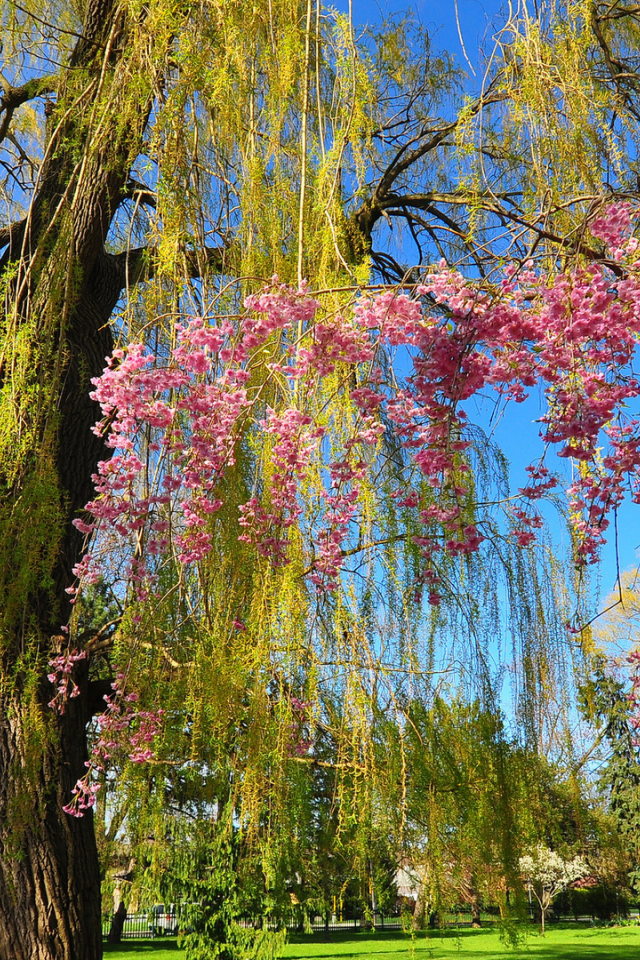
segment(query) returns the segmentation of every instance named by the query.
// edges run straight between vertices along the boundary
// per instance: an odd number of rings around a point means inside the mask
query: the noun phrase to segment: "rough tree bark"
[[[0,723],[0,824],[0,955],[3,960],[50,960],[54,958],[93,958],[102,956],[101,937],[100,878],[92,817],[71,818],[62,811],[76,779],[83,775],[86,756],[86,718],[82,701],[74,702],[57,726],[58,743],[48,745],[36,762],[30,762],[28,737],[25,732],[33,718],[25,717],[17,699],[11,704],[4,698]]]
[[[121,942],[124,926],[127,915],[127,910],[124,902],[122,899],[112,918],[109,932],[107,938],[108,943],[115,944]]]
[[[0,706],[0,959],[10,960],[95,960],[102,956],[99,864],[92,817],[72,818],[62,811],[76,781],[86,773],[87,747],[86,727],[95,706],[86,660],[77,666],[75,679],[81,691],[60,716],[46,706],[54,691],[47,678],[49,658],[63,652],[69,641],[59,628],[69,619],[68,588],[83,542],[71,522],[90,497],[97,460],[105,458],[105,445],[89,431],[99,412],[89,397],[90,378],[99,374],[112,347],[109,320],[125,282],[125,260],[105,252],[105,240],[125,190],[132,159],[139,151],[153,96],[153,64],[141,97],[139,78],[127,66],[129,36],[141,23],[129,24],[126,7],[113,0],[89,0],[83,27],[65,70],[49,85],[58,94],[49,118],[49,140],[27,218],[0,232],[5,252],[0,262],[0,278],[6,281],[4,336],[15,338],[28,329],[31,370],[29,389],[13,382],[16,444],[23,428],[31,431],[30,453],[15,471],[0,470],[3,550],[14,584],[24,577],[25,538],[41,536],[55,546],[36,583],[30,582],[18,608],[4,601],[2,614]],[[45,472],[57,490],[57,523],[51,530],[29,530],[26,498],[33,477]],[[103,101],[125,110],[125,122],[96,130],[96,103]],[[42,91],[43,85],[27,85],[4,94],[4,111]],[[36,497],[32,506],[36,524],[42,525]],[[2,377],[10,379],[14,369],[4,369]],[[137,82],[135,94],[127,88]]]

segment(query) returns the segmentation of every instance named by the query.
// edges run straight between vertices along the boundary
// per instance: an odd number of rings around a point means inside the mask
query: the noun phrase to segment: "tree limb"
[[[601,19],[598,14],[596,4],[593,4],[591,11],[591,28],[603,55],[611,80],[615,86],[617,92],[629,112],[636,121],[640,121],[640,112],[628,90],[624,87],[633,87],[637,97],[640,78],[635,71],[629,73],[624,62],[614,56],[605,37],[600,24]],[[625,86],[622,82],[623,78],[629,81]]]
[[[157,204],[157,200],[156,193],[144,184],[132,178],[129,178],[123,190],[122,200],[132,200],[144,205],[149,206],[155,209]]]
[[[49,93],[56,92],[58,79],[56,75],[49,75],[38,78],[32,78],[20,86],[14,86],[0,75],[0,83],[5,90],[0,97],[0,142],[4,139],[8,131],[14,113],[17,108],[26,102]]]
[[[481,96],[466,110],[454,120],[436,129],[424,129],[416,136],[400,147],[382,175],[371,195],[353,215],[352,220],[361,234],[367,249],[370,249],[372,229],[387,207],[397,205],[399,198],[391,191],[397,179],[424,157],[439,147],[458,127],[462,121],[480,112],[485,106],[505,99],[507,94],[499,91],[494,92],[490,89]],[[419,195],[422,203],[428,203],[429,194]]]
[[[9,252],[13,252],[17,244],[21,243],[24,229],[27,220],[24,218],[20,220],[1,228],[0,229],[0,249],[9,246]]]
[[[152,248],[146,246],[127,250],[110,256],[118,271],[122,289],[153,278],[157,271],[157,261]],[[228,248],[225,244],[218,247],[206,247],[200,251],[186,250],[182,253],[185,259],[188,276],[194,279],[202,277],[207,268],[219,273],[223,271],[225,255]]]

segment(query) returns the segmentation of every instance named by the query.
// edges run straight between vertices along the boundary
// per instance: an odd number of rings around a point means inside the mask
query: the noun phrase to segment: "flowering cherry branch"
[[[135,705],[140,698],[136,692],[126,693],[124,688],[125,678],[124,673],[118,673],[115,681],[111,685],[114,694],[103,697],[107,708],[96,718],[100,734],[93,746],[90,759],[85,762],[87,773],[75,783],[70,802],[62,807],[70,816],[79,817],[95,805],[100,786],[96,778],[105,768],[106,763],[116,754],[125,755],[132,763],[143,763],[155,759],[154,742],[160,732],[164,710],[151,711],[138,709]],[[76,663],[86,658],[86,651],[69,651],[49,661],[52,672],[47,677],[56,687],[56,696],[47,704],[62,716],[65,712],[67,699],[79,696],[80,690],[70,675]]]
[[[77,662],[86,658],[86,652],[82,650],[77,652],[67,650],[66,652],[50,660],[49,665],[51,672],[47,676],[48,680],[56,687],[56,692],[53,698],[48,704],[50,708],[55,710],[61,715],[65,713],[66,703],[69,698],[76,698],[81,692],[71,675]]]
[[[536,505],[560,484],[543,461],[549,447],[574,464],[574,478],[566,490],[578,565],[596,562],[613,512],[627,492],[640,504],[640,419],[636,413],[640,384],[633,367],[640,328],[640,250],[633,233],[636,215],[629,204],[618,204],[590,225],[592,234],[604,243],[615,273],[604,264],[575,264],[552,276],[508,266],[501,282],[493,287],[466,279],[443,263],[416,288],[413,298],[392,289],[363,299],[341,314],[325,317],[304,284],[295,290],[274,279],[262,292],[246,298],[244,315],[236,320],[189,318],[176,327],[176,347],[161,356],[139,342],[114,352],[91,394],[101,404],[103,419],[95,428],[113,451],[94,477],[96,495],[75,525],[89,536],[98,529],[125,544],[134,596],[142,602],[154,593],[154,570],[170,555],[183,565],[197,564],[213,551],[216,519],[225,503],[225,480],[236,459],[239,443],[249,436],[266,459],[256,456],[256,487],[239,509],[237,535],[275,568],[291,562],[290,530],[305,527],[313,541],[308,576],[319,591],[337,590],[343,573],[347,541],[364,520],[366,497],[376,490],[381,439],[389,431],[405,453],[403,483],[390,494],[398,507],[410,511],[420,528],[411,534],[424,562],[416,597],[426,588],[429,602],[437,606],[444,594],[439,558],[462,558],[478,552],[489,533],[475,499],[467,405],[482,391],[522,404],[531,388],[539,388],[547,404],[540,421],[543,455],[527,468],[529,480],[507,507],[512,542],[524,549],[534,543],[542,521]],[[148,757],[160,715],[138,713],[117,689],[102,717],[96,771],[126,725],[139,731],[128,755],[136,763]],[[77,653],[52,660],[56,710],[78,691],[71,676]],[[412,365],[400,386],[383,377],[378,357],[401,348]],[[101,576],[101,556],[88,551],[76,566],[73,592]],[[76,786],[74,811],[91,805],[90,772]],[[330,406],[333,393],[344,399],[339,418]]]
[[[104,420],[96,427],[116,453],[98,466],[95,499],[86,505],[92,521],[76,520],[77,527],[90,534],[99,524],[136,543],[128,571],[139,600],[149,596],[149,560],[175,548],[181,564],[197,563],[213,549],[212,519],[223,505],[223,480],[235,461],[237,441],[248,430],[260,430],[270,444],[271,470],[258,493],[240,506],[238,535],[276,566],[289,561],[287,530],[300,521],[306,506],[303,487],[323,455],[327,427],[295,386],[304,382],[304,397],[312,396],[339,365],[358,372],[347,389],[358,416],[338,458],[325,464],[326,481],[314,530],[315,556],[310,578],[320,590],[336,589],[344,560],[343,544],[359,514],[362,485],[373,469],[376,457],[362,455],[367,447],[375,450],[387,423],[434,494],[426,504],[415,488],[396,492],[398,505],[415,508],[424,530],[415,539],[423,554],[430,602],[440,602],[436,555],[459,556],[476,552],[486,537],[460,504],[469,495],[465,403],[488,388],[520,404],[534,385],[540,387],[548,400],[540,438],[580,467],[567,491],[580,564],[596,561],[612,512],[629,486],[633,500],[640,502],[640,420],[627,412],[640,390],[632,365],[640,324],[640,273],[629,205],[615,206],[591,226],[593,234],[609,245],[610,258],[625,269],[619,278],[600,265],[575,266],[553,277],[507,268],[503,282],[492,290],[470,281],[443,265],[417,288],[415,299],[391,290],[357,303],[349,316],[318,319],[320,304],[302,287],[296,291],[274,280],[262,293],[245,299],[246,314],[234,325],[227,317],[212,325],[196,317],[177,327],[177,346],[164,362],[140,342],[115,352],[92,394],[102,405]],[[528,467],[530,480],[511,509],[512,537],[522,548],[531,545],[542,522],[534,504],[558,484],[557,479],[540,463]],[[413,367],[404,385],[391,390],[374,364],[377,351],[397,347],[411,350]],[[254,417],[265,379],[256,384],[255,367],[260,364],[291,387],[291,405]],[[146,436],[158,482],[153,491],[141,497],[149,462],[139,451]],[[99,562],[87,553],[74,572],[87,583],[99,575]],[[445,309],[446,316],[424,314],[421,297],[427,295]]]

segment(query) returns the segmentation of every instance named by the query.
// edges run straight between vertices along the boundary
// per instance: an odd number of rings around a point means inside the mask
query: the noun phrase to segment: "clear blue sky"
[[[449,50],[462,65],[467,66],[456,21],[456,5],[454,0],[440,0],[436,4],[430,0],[415,0],[408,2],[401,0],[353,0],[353,19],[356,24],[376,23],[390,14],[411,10],[430,31],[435,47]],[[496,24],[501,23],[500,11],[507,5],[498,0],[458,0],[457,6],[460,31],[466,54],[473,66],[477,68],[479,48],[483,45],[490,49],[492,36]],[[348,0],[338,0],[332,4],[341,12],[348,12]]]
[[[475,92],[482,78],[480,48],[489,54],[493,46],[492,37],[503,22],[507,5],[499,0],[457,0],[457,11],[455,0],[412,0],[352,0],[353,18],[356,25],[374,24],[390,14],[411,11],[429,29],[435,48],[448,50],[468,74],[469,92]],[[525,483],[524,467],[541,453],[542,445],[539,436],[539,425],[534,421],[542,414],[538,396],[533,396],[523,405],[512,404],[495,429],[494,438],[511,462],[512,489]],[[603,597],[614,588],[618,560],[621,572],[637,563],[640,546],[640,506],[626,503],[619,509],[617,546],[614,539],[613,520],[608,545],[603,551],[599,574]],[[348,0],[338,0],[332,5],[345,14],[349,8]],[[477,76],[472,77],[467,58],[476,70]],[[482,422],[489,418],[485,411],[478,419]],[[557,526],[557,539],[565,539]]]

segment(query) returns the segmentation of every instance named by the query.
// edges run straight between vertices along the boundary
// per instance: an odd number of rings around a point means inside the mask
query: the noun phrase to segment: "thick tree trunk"
[[[71,701],[64,716],[43,716],[46,737],[33,714],[33,700],[28,716],[21,698],[3,701],[0,725],[0,960],[98,960],[102,957],[100,877],[92,814],[79,818],[69,817],[61,808],[68,802],[75,782],[86,772],[86,718],[81,702]]]
[[[412,927],[413,930],[420,930],[424,929],[426,919],[427,905],[423,885],[421,884],[416,901],[413,914]]]
[[[83,538],[71,523],[92,496],[92,473],[108,452],[102,440],[90,432],[100,410],[89,398],[92,377],[99,375],[112,348],[109,320],[125,282],[123,258],[105,253],[107,233],[122,197],[132,159],[137,154],[151,105],[151,90],[141,97],[126,86],[140,79],[117,66],[128,50],[126,11],[113,0],[89,0],[82,34],[57,87],[58,102],[51,118],[58,139],[50,144],[28,218],[12,231],[9,248],[0,260],[0,278],[5,270],[12,296],[3,358],[17,356],[22,372],[12,385],[17,441],[21,434],[30,438],[17,470],[13,466],[10,443],[5,445],[7,464],[1,463],[3,562],[10,566],[0,594],[0,960],[98,960],[102,955],[100,873],[92,812],[74,818],[61,809],[71,801],[74,783],[85,775],[88,756],[86,728],[96,704],[88,679],[88,660],[78,662],[75,677],[81,695],[68,701],[62,717],[47,706],[55,690],[47,678],[49,659],[75,644],[75,638],[59,634],[72,612],[65,589],[73,584],[72,566],[80,559]],[[98,138],[93,128],[97,90],[114,106],[129,103],[130,118]],[[46,477],[50,515],[43,507],[36,480]],[[14,376],[14,367],[5,362],[1,374]],[[37,574],[25,557],[37,557]],[[36,537],[39,551],[28,550]]]
[[[113,915],[107,939],[109,944],[116,944],[121,942],[125,922],[127,915],[127,910],[123,901],[121,900],[117,909]]]
[[[102,955],[100,872],[91,810],[76,819],[61,809],[71,801],[74,783],[85,775],[88,756],[86,728],[93,712],[102,709],[88,680],[88,661],[79,661],[74,676],[81,696],[67,701],[62,717],[47,706],[55,688],[45,679],[49,668],[44,661],[37,694],[25,695],[25,677],[18,667],[4,666],[5,676],[14,676],[15,694],[0,702],[0,960],[98,960]],[[122,286],[116,259],[101,251],[72,311],[66,338],[67,365],[59,400],[60,417],[57,441],[57,474],[61,483],[65,519],[57,558],[51,574],[54,586],[43,587],[30,600],[40,628],[41,645],[46,657],[55,655],[68,641],[63,636],[55,637],[55,627],[68,618],[71,608],[64,588],[73,582],[72,566],[80,557],[82,538],[70,522],[92,494],[91,476],[99,459],[108,455],[104,443],[89,430],[99,414],[98,406],[89,399],[90,378],[99,374],[112,345],[108,323]]]

